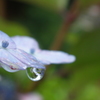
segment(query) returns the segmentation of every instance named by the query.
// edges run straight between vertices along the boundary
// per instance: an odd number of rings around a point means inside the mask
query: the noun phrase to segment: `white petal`
[[[16,46],[14,42],[8,35],[1,31],[0,32],[0,49],[2,46],[2,41],[7,41],[9,44],[7,48],[16,48]]]
[[[0,63],[1,65],[5,65],[6,66],[1,66],[6,70],[8,70],[7,71],[11,69],[12,70],[16,71],[17,70],[24,70],[28,67],[27,66],[17,59],[15,59],[17,58],[13,56],[5,49],[0,49]],[[7,68],[7,67],[8,67],[9,68]],[[10,70],[10,72],[11,72],[11,71]]]
[[[71,63],[75,61],[75,56],[71,55],[70,55],[67,53],[60,51],[54,51],[46,50],[42,50],[38,52],[35,52],[34,56],[40,61],[45,63],[43,64],[47,64],[46,61],[51,63],[54,64],[67,63]]]
[[[36,50],[40,49],[39,48],[39,45],[37,41],[33,38],[25,36],[14,36],[16,37],[12,37],[13,41],[16,43],[17,47],[18,48],[27,52],[27,53],[31,53],[30,52],[31,49]]]
[[[27,53],[22,50],[18,49],[9,49],[9,52],[18,59],[29,67],[41,68],[45,69],[45,67],[34,57],[32,55]]]

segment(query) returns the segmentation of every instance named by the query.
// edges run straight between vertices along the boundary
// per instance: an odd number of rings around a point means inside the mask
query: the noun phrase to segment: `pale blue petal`
[[[34,57],[30,54],[27,53],[22,50],[18,49],[9,49],[9,52],[18,59],[29,67],[41,68],[45,69],[44,65],[43,65]]]
[[[7,48],[16,48],[16,44],[14,42],[8,35],[1,31],[0,32],[0,48],[2,48],[2,41],[7,41],[9,44]]]
[[[76,58],[75,57],[74,55],[69,55],[69,54],[61,51],[50,51],[50,50],[41,50],[41,51],[35,52],[34,56],[40,61],[43,62],[44,64],[47,64],[48,62],[53,64],[60,64],[60,63],[71,63],[74,62]],[[46,63],[47,62],[47,63]]]
[[[0,49],[0,63],[2,67],[8,71],[10,68],[11,70],[15,70],[16,71],[16,70],[25,70],[27,67],[25,64],[22,63],[22,62],[15,58],[17,58],[11,55],[6,49]],[[4,64],[5,66],[2,66]],[[8,68],[7,68],[8,65]],[[7,69],[8,69],[8,70]]]
[[[36,50],[40,49],[39,48],[39,45],[37,41],[34,39],[30,37],[24,36],[16,36],[12,37],[13,40],[16,44],[18,49],[20,49],[26,51],[28,53],[30,53],[31,49]]]
[[[44,65],[50,65],[52,63],[48,61],[41,59],[43,60],[39,59],[41,60],[38,59],[40,63],[42,63]]]

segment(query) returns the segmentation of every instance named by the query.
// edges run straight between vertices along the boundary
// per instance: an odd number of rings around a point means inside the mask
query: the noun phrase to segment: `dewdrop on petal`
[[[27,71],[27,74],[29,78],[33,81],[35,80],[36,81],[40,80],[43,76],[44,74],[43,69],[45,72],[45,68],[43,64],[42,64],[33,56],[20,49],[17,48],[15,43],[14,42],[8,35],[1,31],[0,32],[0,66],[6,70],[6,71],[11,72],[15,72],[21,70],[26,70],[31,67],[33,70],[30,70],[30,71],[33,75],[36,74],[36,77],[31,77],[33,76],[28,75],[29,71]]]
[[[43,78],[45,71],[45,69],[36,68],[30,67],[29,66],[26,70],[27,76],[28,76],[30,80],[35,81],[37,81]]]

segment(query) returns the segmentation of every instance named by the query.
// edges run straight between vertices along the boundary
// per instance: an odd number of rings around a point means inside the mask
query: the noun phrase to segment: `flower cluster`
[[[6,34],[4,32],[0,31],[0,66],[4,68],[6,71],[11,72],[15,72],[21,70],[27,70],[28,68],[32,68],[28,70],[32,73],[34,72],[35,73],[37,77],[35,78],[31,76],[28,73],[28,77],[32,80],[35,81],[40,80],[43,76],[45,68],[44,64],[45,65],[54,64],[67,63],[71,63],[75,61],[75,56],[71,55],[70,55],[67,53],[60,51],[41,50],[39,47],[39,46],[38,42],[34,39],[30,37],[24,36],[16,36],[11,38]]]

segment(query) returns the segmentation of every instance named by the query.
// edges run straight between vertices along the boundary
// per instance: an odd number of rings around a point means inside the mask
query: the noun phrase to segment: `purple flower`
[[[11,72],[15,72],[19,70],[24,70],[29,67],[44,69],[45,69],[44,65],[43,65],[33,56],[20,49],[17,48],[15,43],[14,42],[8,35],[1,31],[0,32],[0,66],[2,66],[6,71]],[[22,42],[20,39],[19,44]],[[27,45],[23,45],[23,47],[25,46]],[[18,47],[18,44],[17,45]]]
[[[13,40],[16,44],[18,48],[23,50],[26,51],[26,52],[31,54],[36,57],[39,61],[45,65],[54,64],[69,63],[70,63],[74,62],[76,58],[75,57],[74,55],[70,55],[67,53],[61,51],[47,50],[41,50],[39,47],[39,45],[37,41],[33,38],[25,36],[16,36],[11,38],[13,39]]]

